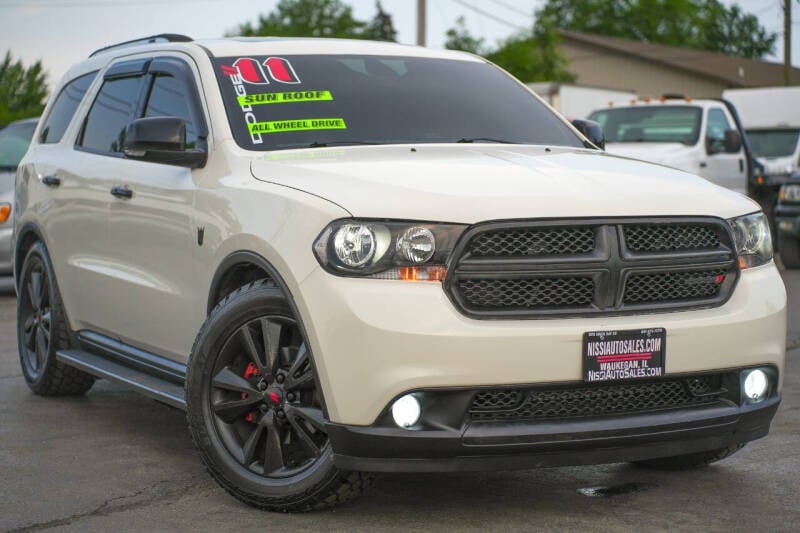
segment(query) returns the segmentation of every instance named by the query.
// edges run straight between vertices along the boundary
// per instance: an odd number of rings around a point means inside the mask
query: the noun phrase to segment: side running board
[[[63,350],[57,352],[57,360],[100,378],[106,379],[132,389],[151,398],[182,410],[186,410],[186,403],[184,389],[181,385],[168,381],[82,350]]]

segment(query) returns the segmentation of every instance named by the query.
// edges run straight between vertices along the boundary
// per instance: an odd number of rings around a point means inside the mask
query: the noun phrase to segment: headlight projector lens
[[[436,250],[434,234],[426,228],[422,227],[412,227],[405,231],[401,237],[397,239],[397,250],[399,254],[410,262],[418,264],[425,263],[432,258]]]
[[[341,262],[350,267],[359,267],[368,263],[374,257],[376,245],[375,236],[372,230],[365,225],[346,224],[337,231],[334,238],[334,249],[337,256]]]
[[[757,402],[763,400],[768,390],[768,379],[765,372],[759,369],[756,369],[749,372],[746,377],[744,383],[744,392],[746,396],[750,401]]]
[[[404,428],[409,428],[415,424],[419,419],[421,412],[420,404],[416,397],[411,394],[408,394],[395,401],[391,408],[393,419],[398,426]]]

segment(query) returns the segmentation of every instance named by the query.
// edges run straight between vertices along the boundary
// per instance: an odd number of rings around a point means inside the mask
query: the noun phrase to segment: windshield
[[[5,170],[12,170],[16,169],[20,161],[26,152],[32,138],[37,123],[33,121],[26,121],[10,124],[0,131],[0,169]]]
[[[773,130],[747,130],[746,133],[750,144],[751,150],[756,157],[774,158],[781,157],[788,157],[794,155],[800,133],[799,129],[775,129]]]
[[[606,142],[633,142],[678,143],[693,145],[698,141],[702,112],[701,108],[693,106],[646,105],[641,107],[622,108],[594,111],[588,119],[596,121],[603,126]]]
[[[215,68],[234,137],[240,146],[249,150],[269,150],[333,145],[368,144],[481,142],[500,142],[583,147],[582,140],[550,110],[521,85],[494,66],[483,62],[386,56],[334,55],[294,55],[282,57],[217,58]]]

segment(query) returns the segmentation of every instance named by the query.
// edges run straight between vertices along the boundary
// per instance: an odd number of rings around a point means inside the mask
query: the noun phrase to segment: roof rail
[[[101,53],[115,49],[151,43],[176,42],[190,42],[194,40],[188,36],[177,34],[168,34],[159,34],[132,40],[108,46],[97,50],[91,53],[89,57],[93,57]]]

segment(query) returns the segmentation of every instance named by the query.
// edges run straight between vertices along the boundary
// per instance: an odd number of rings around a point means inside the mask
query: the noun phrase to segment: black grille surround
[[[689,376],[670,377],[647,381],[633,381],[603,384],[569,384],[540,387],[481,390],[474,396],[468,411],[471,421],[538,421],[593,418],[650,413],[667,410],[705,407],[726,404],[738,404],[738,377],[734,374],[709,373]]]
[[[671,217],[665,218],[575,219],[567,220],[518,220],[482,223],[469,228],[456,245],[449,262],[445,290],[459,311],[472,318],[485,319],[543,318],[573,316],[603,316],[634,313],[652,313],[683,309],[716,307],[723,304],[731,295],[740,274],[730,229],[726,221],[713,217]]]

